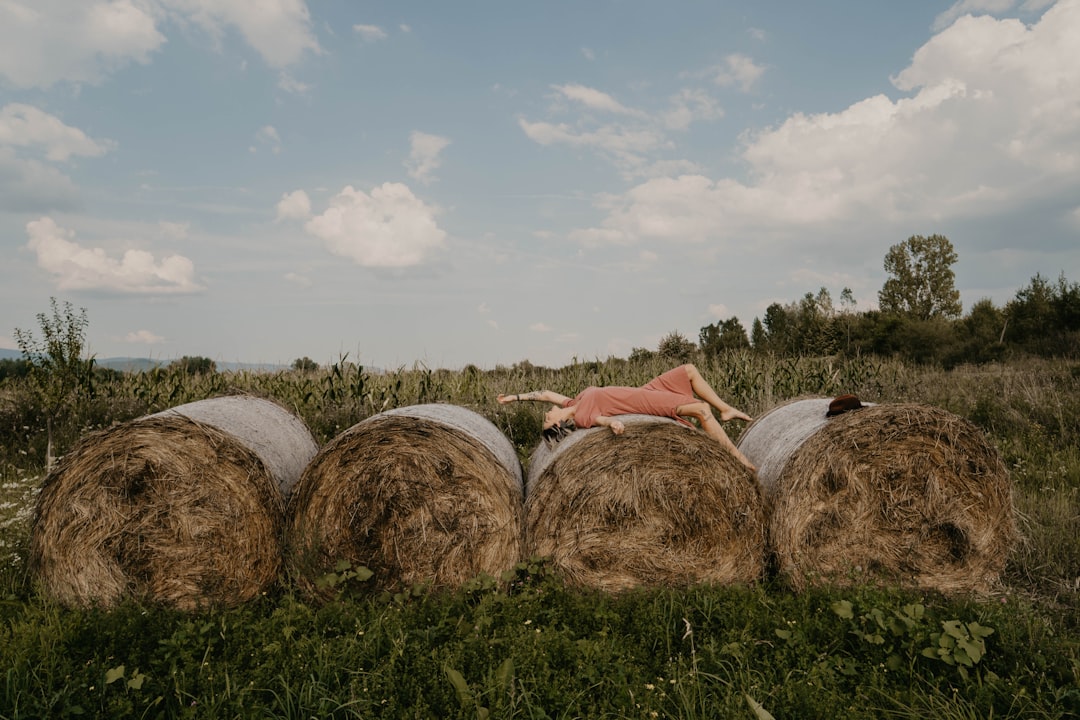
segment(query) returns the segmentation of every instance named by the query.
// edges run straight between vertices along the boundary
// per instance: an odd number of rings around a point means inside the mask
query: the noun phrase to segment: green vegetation
[[[340,595],[321,607],[303,600],[287,577],[268,595],[240,608],[185,614],[130,602],[112,611],[61,608],[39,593],[25,571],[29,515],[44,471],[46,419],[37,385],[14,373],[0,385],[0,718],[89,717],[700,718],[834,717],[853,718],[1065,718],[1080,714],[1080,448],[1080,362],[1034,358],[951,369],[867,356],[779,357],[744,348],[690,357],[724,396],[754,415],[796,395],[853,392],[868,400],[926,402],[964,416],[984,429],[1012,471],[1025,539],[1008,563],[1001,592],[992,597],[956,598],[876,587],[793,592],[774,577],[749,588],[649,588],[617,596],[565,588],[538,558],[499,578],[478,578],[454,593],[431,593],[419,587],[391,597],[367,586],[365,568],[343,567],[326,580]],[[271,398],[299,412],[321,443],[380,410],[423,402],[448,402],[472,408],[495,422],[526,459],[538,440],[542,406],[496,404],[496,393],[541,387],[569,395],[590,384],[640,384],[673,364],[671,358],[653,352],[630,361],[614,358],[550,369],[524,362],[509,368],[432,370],[422,366],[375,374],[343,357],[325,369],[191,374],[180,366],[102,377],[73,397],[55,441],[61,453],[88,431],[182,403],[238,390]],[[666,349],[687,352],[681,335]]]

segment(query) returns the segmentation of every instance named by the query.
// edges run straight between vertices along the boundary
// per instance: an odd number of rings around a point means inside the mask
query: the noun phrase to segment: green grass
[[[697,364],[722,395],[755,416],[792,396],[856,392],[866,400],[925,402],[965,416],[984,429],[1009,466],[1025,539],[1007,563],[1003,588],[991,598],[950,598],[889,588],[817,589],[796,595],[773,578],[753,587],[652,588],[615,596],[566,588],[539,562],[526,563],[505,580],[479,578],[455,593],[409,592],[392,597],[349,590],[321,608],[304,601],[287,581],[245,607],[185,613],[129,602],[110,611],[61,608],[39,593],[24,571],[29,517],[41,476],[42,434],[33,400],[21,386],[0,385],[0,718],[80,717],[357,718],[712,718],[1060,718],[1080,716],[1080,448],[1080,365],[1063,361],[1032,361],[943,372],[874,358],[773,360],[745,353]],[[89,430],[220,392],[243,391],[274,398],[300,413],[321,443],[381,409],[422,402],[451,402],[472,408],[494,421],[525,459],[536,443],[542,406],[495,404],[496,393],[545,388],[569,394],[589,384],[639,384],[668,367],[662,363],[636,365],[611,359],[557,370],[526,367],[450,372],[419,367],[376,376],[346,362],[316,373],[222,374],[195,378],[165,371],[125,377],[102,387],[71,414],[61,436],[61,451]]]

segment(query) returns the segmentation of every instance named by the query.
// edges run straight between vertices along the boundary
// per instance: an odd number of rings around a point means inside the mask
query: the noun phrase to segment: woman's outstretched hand
[[[500,393],[497,397],[497,401],[501,404],[507,404],[513,402],[517,399],[516,395],[513,396]]]

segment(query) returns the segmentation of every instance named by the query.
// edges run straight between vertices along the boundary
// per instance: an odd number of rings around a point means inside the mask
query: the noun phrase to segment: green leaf
[[[459,700],[463,707],[467,706],[472,700],[472,695],[468,683],[460,672],[447,666],[445,670],[447,677],[455,689]]]
[[[790,630],[782,629],[777,629],[774,631],[776,636],[784,640],[790,640],[792,636],[792,632]]]
[[[845,600],[841,600],[832,603],[831,607],[834,613],[841,618],[846,619],[854,619],[853,607],[852,602]]]
[[[512,658],[506,658],[500,665],[496,671],[496,679],[499,685],[505,688],[509,687],[514,675],[514,664]]]
[[[367,581],[372,577],[374,573],[370,569],[365,566],[358,566],[354,571],[355,578],[360,581]]]
[[[125,673],[125,665],[121,665],[114,668],[107,670],[105,676],[105,684],[111,684],[114,682],[123,678]]]
[[[131,679],[127,683],[128,688],[137,690],[141,689],[146,678],[145,674],[141,673],[136,670]]]
[[[335,571],[342,572],[351,569],[351,564],[349,560],[345,559],[341,559],[336,562],[335,567]]]
[[[743,693],[748,704],[755,716],[759,720],[775,720],[774,716],[766,710],[763,706],[747,693]]]

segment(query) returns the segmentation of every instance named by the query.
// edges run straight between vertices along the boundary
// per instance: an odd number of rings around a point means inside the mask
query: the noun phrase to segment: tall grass
[[[0,717],[552,717],[931,717],[1060,718],[1080,715],[1080,451],[1080,364],[1043,360],[942,371],[874,358],[774,359],[744,352],[695,362],[724,398],[755,416],[790,398],[851,392],[874,402],[920,402],[942,407],[976,422],[1000,450],[1010,469],[1026,539],[1008,562],[1003,591],[992,598],[948,598],[885,588],[821,589],[795,595],[772,579],[752,588],[652,589],[611,596],[564,588],[539,562],[524,563],[506,579],[479,578],[456,593],[431,594],[419,589],[392,597],[348,593],[320,608],[297,598],[287,581],[247,607],[185,614],[129,602],[112,611],[62,609],[38,593],[25,571],[28,523],[44,460],[43,419],[28,388],[13,382],[0,387]],[[185,374],[164,369],[124,376],[97,386],[69,415],[59,442],[61,453],[89,431],[192,400],[238,391],[271,398],[298,412],[322,443],[369,415],[394,407],[433,401],[468,406],[492,420],[514,444],[524,461],[536,444],[544,408],[536,404],[497,405],[496,394],[546,388],[570,395],[592,384],[638,385],[670,367],[664,360],[636,364],[614,358],[553,369],[522,366],[449,371],[417,366],[376,374],[344,358],[315,372]],[[980,660],[967,666],[946,644],[946,627],[962,635],[956,642],[976,643],[981,628],[990,628]]]

